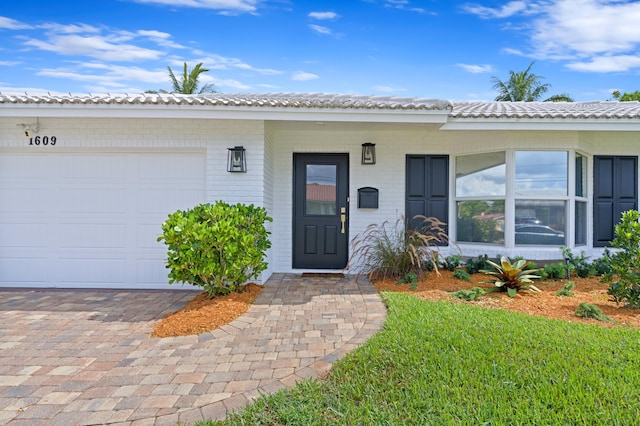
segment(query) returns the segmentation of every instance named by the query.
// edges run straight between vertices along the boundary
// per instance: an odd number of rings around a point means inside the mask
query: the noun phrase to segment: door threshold
[[[301,272],[301,277],[306,278],[343,278],[346,276],[342,273],[336,273],[328,272],[324,273],[320,272],[303,272],[302,274]]]

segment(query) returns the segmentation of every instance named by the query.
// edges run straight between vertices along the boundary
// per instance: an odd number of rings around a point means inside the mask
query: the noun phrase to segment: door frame
[[[349,153],[297,153],[293,152],[292,184],[292,259],[292,269],[315,269],[338,270],[343,269],[347,266],[349,253]],[[304,210],[306,191],[306,167],[308,163],[317,164],[336,165],[336,212],[332,215],[307,215]],[[336,253],[327,255],[310,253],[306,255],[303,251],[307,242],[304,228],[307,222],[312,225],[316,223],[325,226],[327,221],[333,226],[344,229],[344,234],[338,229],[336,233]],[[326,241],[320,242],[319,237],[316,245],[318,252],[322,251]],[[344,213],[344,224],[340,219]],[[302,189],[300,185],[304,185],[304,194]],[[313,219],[317,217],[317,222]]]

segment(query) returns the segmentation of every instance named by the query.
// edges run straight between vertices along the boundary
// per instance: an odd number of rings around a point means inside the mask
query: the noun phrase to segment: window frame
[[[576,247],[577,203],[586,203],[585,211],[589,212],[589,197],[588,178],[589,156],[579,150],[571,149],[548,149],[540,148],[522,149],[518,148],[477,152],[468,154],[464,153],[458,153],[451,156],[452,162],[452,203],[453,213],[451,217],[457,218],[450,228],[451,233],[450,238],[457,243],[465,245],[486,245],[492,247],[503,247],[510,249],[532,247],[554,247],[550,245],[515,245],[516,211],[516,202],[520,200],[560,201],[564,203],[565,242],[564,247]],[[516,196],[516,152],[535,151],[562,152],[566,153],[567,162],[566,173],[567,171],[566,192],[562,195]],[[478,197],[457,195],[457,158],[463,156],[489,154],[490,153],[505,152],[505,196],[484,196]],[[457,241],[458,219],[458,206],[460,202],[469,201],[494,201],[497,200],[504,200],[504,243],[494,243],[463,241]],[[576,161],[578,157],[583,158],[582,169],[583,185],[581,197],[577,195],[576,186],[577,172]],[[583,224],[588,231],[590,219],[587,215],[583,220]],[[577,246],[583,246],[588,244],[589,236],[587,231],[586,239]]]

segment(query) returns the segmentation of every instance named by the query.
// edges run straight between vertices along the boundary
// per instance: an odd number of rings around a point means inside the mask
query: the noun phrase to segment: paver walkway
[[[364,280],[357,282],[351,277],[305,277],[289,274],[274,274],[248,312],[228,325],[202,335],[158,339],[149,337],[152,322],[182,307],[197,294],[192,291],[40,290],[0,290],[0,424],[21,425],[78,425],[101,424],[145,425],[172,425],[210,418],[221,419],[263,393],[269,393],[327,372],[332,363],[368,339],[382,326],[387,311],[372,285]]]

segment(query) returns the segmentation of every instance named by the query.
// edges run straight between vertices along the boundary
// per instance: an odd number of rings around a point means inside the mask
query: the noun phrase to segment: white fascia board
[[[129,105],[115,104],[93,105],[61,104],[12,104],[10,105],[0,105],[0,116],[9,117],[44,117],[67,118],[165,118],[216,119],[290,121],[359,122],[410,123],[434,123],[443,124],[447,122],[449,110],[439,110],[331,109],[277,108],[273,107],[260,108],[256,107],[201,106],[151,105]]]
[[[532,131],[536,130],[563,131],[640,131],[640,120],[632,119],[450,119],[446,124],[440,127],[440,130],[463,130],[472,131],[481,130],[485,131],[498,130],[523,130]]]

